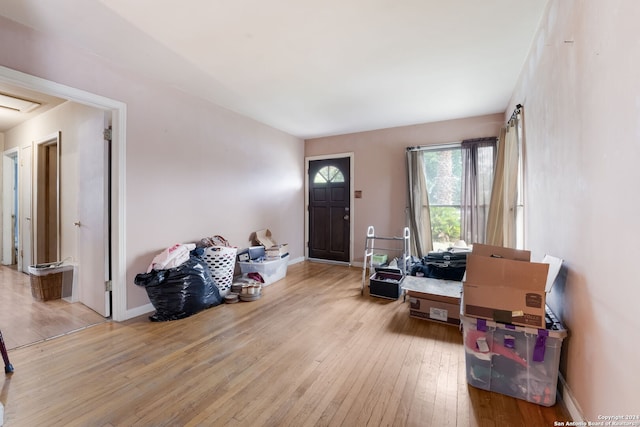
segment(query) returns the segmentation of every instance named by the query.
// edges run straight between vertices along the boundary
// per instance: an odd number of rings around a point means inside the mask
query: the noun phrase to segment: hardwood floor
[[[80,303],[69,303],[63,300],[37,301],[32,296],[29,275],[18,271],[14,268],[0,265],[0,328],[7,348],[11,349],[45,340],[98,323],[105,322],[105,318],[87,307]]]
[[[360,295],[361,269],[306,262],[290,266],[286,278],[265,288],[260,300],[218,306],[178,321],[151,323],[146,316],[121,323],[106,322],[49,341],[9,351],[16,373],[5,377],[0,399],[5,406],[5,426],[365,426],[392,425],[403,426],[551,426],[555,420],[568,420],[559,405],[549,408],[467,386],[461,333],[454,327],[408,317],[408,304]]]

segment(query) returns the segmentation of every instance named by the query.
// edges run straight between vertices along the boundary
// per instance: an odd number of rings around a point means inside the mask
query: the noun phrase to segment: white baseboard
[[[351,267],[353,265],[349,262],[341,261],[329,260],[318,258],[306,258],[308,261],[316,263],[320,263],[325,264],[343,266],[347,266]]]
[[[153,312],[155,310],[154,306],[150,303],[148,303],[148,304],[131,309],[126,311],[123,320],[127,320],[136,317]]]
[[[291,265],[299,263],[305,261],[305,257],[300,257],[293,259],[288,262],[288,265]]]
[[[560,372],[558,376],[559,382],[559,388],[561,393],[562,399],[562,403],[565,408],[569,414],[572,421],[581,421],[585,419],[580,408],[572,394],[570,389],[561,373]]]

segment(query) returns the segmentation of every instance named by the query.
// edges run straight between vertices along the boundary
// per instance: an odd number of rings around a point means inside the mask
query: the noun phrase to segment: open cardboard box
[[[561,259],[547,256],[542,263],[530,262],[530,252],[526,251],[488,245],[474,244],[472,253],[468,255],[465,279],[463,286],[463,313],[468,316],[487,319],[502,323],[541,328],[545,328],[545,314],[546,294],[551,288],[562,263]]]
[[[267,229],[255,231],[255,239],[257,242],[265,247],[265,254],[267,258],[281,258],[289,253],[288,244],[279,244],[273,239],[271,231]]]

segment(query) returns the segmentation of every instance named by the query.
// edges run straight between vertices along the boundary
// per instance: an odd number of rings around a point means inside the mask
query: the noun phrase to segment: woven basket
[[[40,276],[34,275],[30,275],[31,290],[33,298],[39,301],[47,301],[61,298],[62,290],[62,283],[63,273],[61,272]]]
[[[202,257],[209,267],[212,276],[219,291],[221,296],[224,297],[230,290],[233,280],[237,250],[237,248],[220,246],[212,246],[204,248],[204,253]]]

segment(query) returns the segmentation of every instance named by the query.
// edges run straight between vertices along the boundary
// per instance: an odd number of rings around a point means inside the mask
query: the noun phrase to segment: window
[[[459,240],[463,240],[468,244],[486,242],[486,226],[494,171],[496,138],[484,138],[473,140],[467,140],[459,144],[424,150],[424,169],[430,212],[433,250],[446,250]]]
[[[336,183],[340,183],[344,182],[344,176],[342,172],[337,168],[333,166],[327,166],[321,168],[314,177],[314,183],[318,184],[334,182]]]
[[[424,164],[431,219],[431,230],[434,250],[445,250],[461,237],[462,158],[461,147],[456,147],[428,150],[424,150]]]

